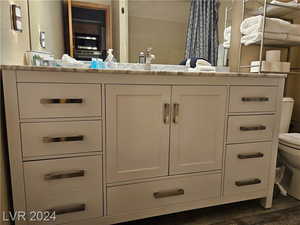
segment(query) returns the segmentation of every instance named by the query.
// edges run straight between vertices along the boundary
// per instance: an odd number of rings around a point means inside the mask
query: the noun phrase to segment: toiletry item
[[[107,54],[107,58],[105,60],[105,64],[106,68],[115,68],[116,60],[113,54],[113,49],[108,49]]]
[[[104,64],[103,60],[98,58],[97,60],[98,64],[98,69],[104,69],[105,68],[105,64]]]
[[[98,69],[98,62],[96,58],[92,58],[91,64],[90,67],[92,69]]]
[[[92,60],[89,68],[96,69],[104,69],[105,67],[103,60],[98,58],[92,58]]]
[[[54,60],[54,56],[50,53],[46,52],[32,51],[26,51],[25,54],[25,61],[26,65],[41,66],[42,66],[46,63],[49,63],[47,62],[44,63],[43,61],[52,61]],[[49,66],[51,66],[50,64]]]
[[[146,58],[144,52],[140,52],[139,57],[139,63],[141,64],[145,64],[146,62]]]
[[[279,50],[270,50],[266,51],[266,61],[271,62],[280,62],[281,60],[281,51]]]
[[[34,55],[32,58],[32,65],[37,66],[42,66],[42,60],[41,56],[37,55]]]

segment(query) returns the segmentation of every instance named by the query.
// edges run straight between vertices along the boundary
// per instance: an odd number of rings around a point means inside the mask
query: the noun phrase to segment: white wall
[[[63,2],[60,0],[28,0],[30,20],[31,49],[37,51],[44,51],[52,53],[57,58],[61,58],[64,52],[64,38],[63,15]],[[46,48],[42,48],[40,45],[40,32],[45,32],[46,38]]]
[[[185,58],[185,49],[187,26],[190,4],[190,0],[163,0],[165,1],[157,0],[129,0],[128,4],[129,22],[128,20],[129,56],[129,62],[137,62],[139,53],[149,47],[153,47],[153,53],[157,56],[153,63],[166,64],[178,64]]]
[[[27,14],[28,16],[27,0],[1,0],[0,3],[1,12],[0,29],[1,50],[0,52],[1,56],[0,58],[2,64],[24,64],[24,52],[30,50],[29,37],[28,18]],[[10,10],[10,5],[14,3],[21,6],[23,16],[22,20],[23,28],[23,32],[17,32],[11,29],[12,25],[10,13],[11,9]]]

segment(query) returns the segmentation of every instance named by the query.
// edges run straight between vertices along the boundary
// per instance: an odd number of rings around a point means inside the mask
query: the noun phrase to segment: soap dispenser
[[[107,58],[105,59],[105,63],[107,68],[115,68],[117,60],[116,62],[116,60],[113,54],[113,49],[108,49],[107,54]]]

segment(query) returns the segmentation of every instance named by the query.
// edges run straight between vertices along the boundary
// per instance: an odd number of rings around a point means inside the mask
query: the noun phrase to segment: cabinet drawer
[[[268,87],[252,86],[254,87],[246,86],[236,86],[230,88],[230,112],[271,112],[276,110],[276,93],[277,87]]]
[[[19,106],[21,118],[47,118],[66,117],[101,116],[101,89],[100,85],[90,84],[58,84],[24,83],[20,83],[18,86]]]
[[[225,181],[225,195],[232,195],[237,194],[243,192],[251,192],[266,189],[268,181],[269,169],[271,157],[272,142],[262,142],[261,143],[243,144],[227,145],[226,158]]]
[[[150,209],[169,205],[179,203],[189,202],[210,199],[216,199],[220,196],[221,182],[221,174],[202,175],[198,174],[185,177],[175,178],[168,178],[161,180],[135,184],[131,184],[122,186],[111,187],[107,189],[108,212],[109,216],[113,215],[124,214],[140,210]]]
[[[24,170],[26,195],[27,211],[56,210],[56,223],[61,223],[68,222],[95,217],[103,216],[102,170],[102,159],[98,156],[92,156],[88,157],[74,158],[40,161],[28,162],[24,163]]]
[[[23,155],[25,157],[41,156],[66,154],[75,153],[79,153],[97,151],[102,151],[101,121],[80,121],[76,122],[72,121],[73,122],[53,122],[31,123],[25,123],[21,124]]]
[[[237,143],[255,141],[267,141],[273,139],[273,131],[275,119],[275,115],[259,115],[255,116],[230,116],[228,122],[228,134],[227,143]]]

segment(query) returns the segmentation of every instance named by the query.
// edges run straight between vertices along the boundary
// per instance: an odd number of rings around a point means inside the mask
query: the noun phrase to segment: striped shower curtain
[[[186,44],[186,58],[192,58],[194,57],[203,58],[210,62],[213,65],[217,65],[218,51],[218,10],[219,4],[218,0],[191,0],[191,4],[187,35]]]

